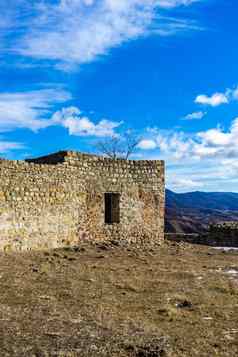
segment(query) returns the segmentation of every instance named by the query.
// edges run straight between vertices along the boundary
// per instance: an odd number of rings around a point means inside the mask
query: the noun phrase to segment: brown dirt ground
[[[140,250],[135,247],[120,247],[106,244],[86,245],[73,249],[62,249],[46,252],[10,253],[0,253],[0,356],[59,356],[156,357],[161,356],[238,357],[238,275],[227,274],[228,269],[238,270],[238,252],[222,252],[207,247],[170,243],[166,243],[162,248]]]

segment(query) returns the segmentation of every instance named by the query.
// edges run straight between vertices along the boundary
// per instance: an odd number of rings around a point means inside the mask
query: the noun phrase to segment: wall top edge
[[[83,160],[96,161],[102,161],[109,164],[109,163],[128,164],[126,163],[137,165],[156,165],[160,164],[162,167],[164,164],[164,160],[134,160],[128,159],[128,160],[120,158],[114,160],[110,158],[98,155],[91,154],[77,151],[67,151],[60,151],[46,155],[38,157],[25,159],[26,160],[14,160],[0,159],[0,164],[5,162],[14,163],[47,164],[55,165],[57,164],[80,160],[85,161]]]

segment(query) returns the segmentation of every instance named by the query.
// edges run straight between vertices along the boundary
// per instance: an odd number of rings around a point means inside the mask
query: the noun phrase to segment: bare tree
[[[122,158],[128,160],[130,156],[134,153],[139,142],[140,142],[141,138],[132,131],[130,130],[127,131],[121,135],[116,135],[109,137],[104,140],[97,142],[96,145],[97,148],[100,153],[114,160],[118,158]]]

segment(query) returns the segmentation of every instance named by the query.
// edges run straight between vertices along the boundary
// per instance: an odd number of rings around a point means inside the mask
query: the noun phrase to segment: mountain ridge
[[[210,192],[196,191],[184,193],[176,193],[166,188],[166,198],[165,221],[165,228],[166,232],[191,233],[203,233],[207,231],[210,223],[215,223],[223,221],[238,221],[238,193],[232,192]]]

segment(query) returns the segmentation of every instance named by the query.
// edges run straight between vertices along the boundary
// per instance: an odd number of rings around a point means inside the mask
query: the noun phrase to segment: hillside
[[[213,222],[238,220],[238,193],[214,192],[202,192],[176,193],[166,189],[166,232],[197,233],[205,232],[209,224]]]
[[[100,243],[96,245],[82,244],[78,247],[53,250],[42,252],[0,253],[0,314],[1,318],[0,333],[0,357],[212,357],[238,357],[238,268],[236,251],[224,252],[206,247],[166,242],[163,246],[151,249],[139,249],[132,245],[123,247]]]

